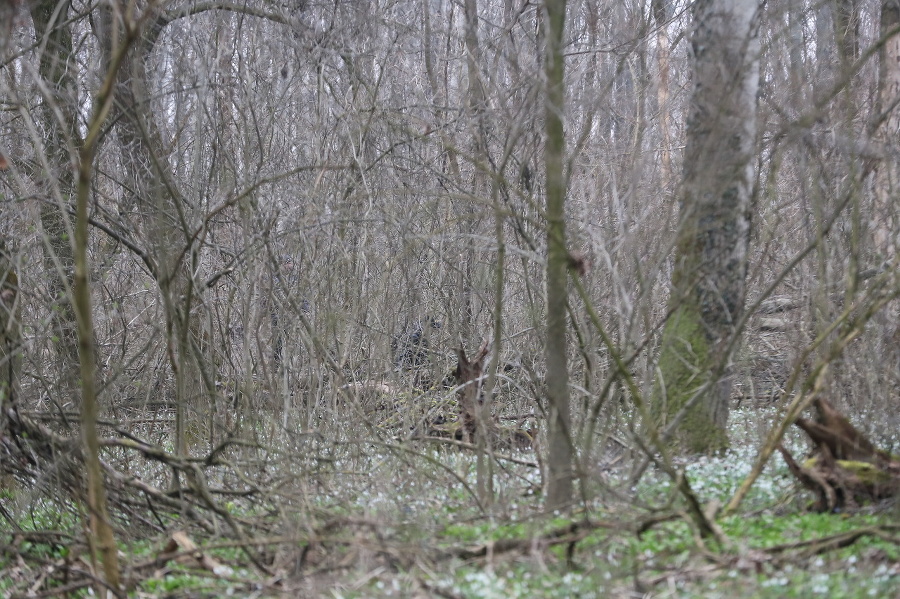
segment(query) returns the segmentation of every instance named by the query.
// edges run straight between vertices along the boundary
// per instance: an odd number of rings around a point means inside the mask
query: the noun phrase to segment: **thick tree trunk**
[[[692,42],[694,57],[694,86],[687,131],[679,228],[669,307],[670,317],[663,330],[658,380],[654,393],[654,413],[660,424],[670,424],[681,411],[687,409],[676,429],[675,445],[692,452],[711,452],[727,447],[726,427],[731,383],[726,369],[736,324],[743,310],[751,196],[754,183],[754,158],[759,57],[758,28],[758,5],[756,0],[700,0],[693,5],[695,26]]]
[[[71,299],[72,278],[74,273],[71,224],[65,214],[65,210],[71,207],[75,191],[74,168],[74,156],[80,144],[77,128],[77,100],[72,36],[68,23],[68,4],[61,5],[55,0],[43,0],[30,8],[36,36],[41,49],[39,72],[46,86],[46,96],[42,98],[39,114],[45,146],[43,153],[47,163],[39,182],[44,197],[40,209],[40,221],[44,236],[44,264],[49,276],[49,288],[53,303],[54,336],[59,340],[55,345],[59,381],[62,386],[59,399],[64,403],[78,399],[74,391],[78,378],[79,361],[76,319]]]
[[[573,451],[569,400],[566,331],[567,289],[569,258],[566,244],[564,206],[567,185],[565,167],[564,102],[565,95],[563,39],[566,9],[565,0],[546,0],[545,5],[545,97],[546,139],[545,156],[547,207],[547,274],[546,379],[548,416],[547,420],[548,442],[546,493],[546,507],[552,511],[570,506],[573,499]]]

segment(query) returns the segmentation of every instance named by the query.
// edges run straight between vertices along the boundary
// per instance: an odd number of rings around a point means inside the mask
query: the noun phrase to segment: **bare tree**
[[[657,47],[656,52],[658,69],[657,80],[657,94],[659,121],[658,125],[661,135],[661,176],[663,184],[663,189],[668,190],[672,177],[670,106],[670,42],[668,31],[670,16],[672,10],[670,0],[652,0],[651,4],[656,30],[656,39]]]
[[[134,37],[114,35],[110,41],[113,47],[107,71],[101,74],[101,84],[87,124],[87,135],[79,151],[78,160],[73,249],[74,265],[74,278],[72,297],[78,329],[78,341],[82,403],[81,410],[81,433],[84,444],[87,479],[87,502],[91,534],[88,539],[95,568],[101,562],[104,574],[102,581],[98,581],[96,590],[99,597],[109,596],[106,589],[117,596],[122,594],[117,544],[108,508],[107,493],[100,456],[100,437],[97,423],[100,411],[97,393],[97,362],[91,296],[89,249],[89,207],[97,145],[112,104],[116,74]],[[136,23],[126,23],[126,29],[130,32],[137,30]]]
[[[0,431],[5,431],[7,409],[14,409],[18,397],[22,360],[21,307],[18,277],[13,254],[4,241],[0,239]]]
[[[669,450],[714,451],[724,447],[728,400],[767,403],[744,414],[767,439],[757,473],[795,417],[827,388],[844,414],[892,405],[898,369],[886,366],[896,314],[868,328],[864,322],[899,293],[889,262],[896,259],[896,85],[892,82],[896,2],[883,1],[881,33],[871,16],[875,1],[624,0],[399,0],[391,2],[139,2],[122,14],[116,4],[0,2],[0,12],[19,10],[11,28],[0,18],[0,322],[0,472],[15,476],[9,504],[38,502],[92,518],[97,566],[88,578],[77,559],[39,567],[49,593],[67,572],[77,584],[98,585],[101,559],[114,564],[112,529],[124,543],[187,527],[199,536],[229,537],[282,593],[348,571],[358,562],[362,582],[446,563],[422,543],[423,557],[395,532],[432,519],[435,503],[461,521],[552,510],[628,501],[627,513],[661,515],[633,486],[645,472],[667,476],[701,535],[716,536],[716,527]],[[894,435],[894,410],[857,429]],[[66,404],[83,385],[82,435]],[[554,540],[580,546],[586,529],[575,523]],[[13,592],[46,592],[20,572]],[[769,432],[771,413],[787,404],[789,417]],[[419,493],[440,485],[440,500]],[[459,380],[450,385],[455,348]],[[139,563],[124,567],[139,580]]]
[[[875,187],[876,201],[872,215],[873,219],[871,225],[874,235],[875,250],[885,259],[890,260],[898,250],[900,243],[897,238],[900,221],[898,215],[896,198],[900,187],[900,168],[898,168],[896,135],[900,128],[900,47],[900,3],[896,0],[882,0],[879,33],[882,38],[879,51],[878,94],[876,124],[880,124],[879,137],[885,145],[886,155],[877,167]]]
[[[545,120],[545,156],[547,239],[547,267],[546,276],[547,298],[546,347],[547,426],[548,442],[547,471],[547,509],[560,509],[570,505],[573,499],[574,462],[568,382],[566,316],[568,304],[568,275],[570,259],[566,243],[565,202],[567,183],[566,160],[566,142],[564,124],[565,88],[564,37],[566,15],[566,0],[550,0],[544,3],[545,30],[544,34]]]
[[[659,373],[654,395],[654,410],[660,424],[677,426],[677,443],[692,452],[716,451],[727,446],[726,427],[731,384],[727,366],[744,303],[751,197],[753,193],[757,90],[759,76],[758,1],[704,0],[693,4],[694,28],[692,39],[694,77],[684,162],[684,178],[681,193],[678,237],[669,303],[670,315],[662,334]]]
[[[39,73],[42,80],[41,103],[36,115],[44,148],[38,148],[34,169],[43,175],[38,178],[43,198],[40,210],[40,220],[44,236],[44,264],[48,274],[49,292],[53,302],[51,312],[59,342],[56,349],[59,376],[64,388],[77,382],[78,357],[77,325],[71,300],[74,266],[72,243],[73,229],[68,213],[72,206],[75,192],[75,171],[73,165],[81,143],[78,131],[78,89],[71,26],[68,17],[69,3],[45,0],[31,5],[31,16],[40,51]],[[63,397],[75,390],[70,386],[69,393],[62,391]],[[61,398],[64,405],[69,398]],[[32,137],[35,143],[40,143],[36,137]]]

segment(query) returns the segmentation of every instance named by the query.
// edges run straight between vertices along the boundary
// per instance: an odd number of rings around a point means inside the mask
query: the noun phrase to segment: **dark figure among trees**
[[[427,388],[431,386],[432,379],[430,371],[432,352],[430,338],[434,331],[440,330],[442,326],[441,322],[433,317],[426,318],[406,325],[401,332],[393,337],[391,341],[391,350],[395,368],[400,371],[414,373],[414,386],[422,388]]]

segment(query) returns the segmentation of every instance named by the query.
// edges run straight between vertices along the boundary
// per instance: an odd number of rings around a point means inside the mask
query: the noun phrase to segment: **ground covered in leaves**
[[[488,508],[476,499],[476,458],[451,443],[305,439],[301,445],[266,448],[243,474],[259,486],[254,493],[218,500],[233,522],[230,529],[209,516],[210,529],[198,525],[185,515],[164,512],[147,516],[160,527],[119,521],[120,554],[131,597],[469,597],[900,597],[900,507],[889,502],[838,513],[810,513],[811,496],[800,488],[781,461],[774,458],[737,514],[718,519],[724,542],[698,536],[672,480],[652,467],[635,483],[629,480],[633,464],[620,453],[606,451],[592,467],[582,506],[571,516],[542,513],[538,471],[533,453],[522,452],[500,458],[493,467],[494,503]],[[82,533],[80,509],[47,493],[47,481],[35,481],[33,489],[18,485],[3,490],[0,519],[0,597],[92,596],[88,587],[93,570]],[[732,448],[727,455],[679,463],[703,505],[726,502],[749,471],[767,418],[764,412],[733,413]],[[806,451],[799,433],[787,443],[798,456]],[[163,486],[164,472],[145,472],[148,483]],[[212,491],[229,486],[225,478],[208,482]],[[888,447],[899,439],[879,439]]]

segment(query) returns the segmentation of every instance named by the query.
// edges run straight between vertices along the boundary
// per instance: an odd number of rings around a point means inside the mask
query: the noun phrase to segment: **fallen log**
[[[876,447],[868,438],[854,427],[846,417],[826,400],[819,398],[815,403],[817,418],[813,420],[798,418],[794,423],[805,432],[814,444],[814,452],[801,466],[783,446],[778,447],[789,469],[802,485],[814,492],[817,498],[813,506],[816,511],[835,512],[897,496],[900,492],[900,458]]]

